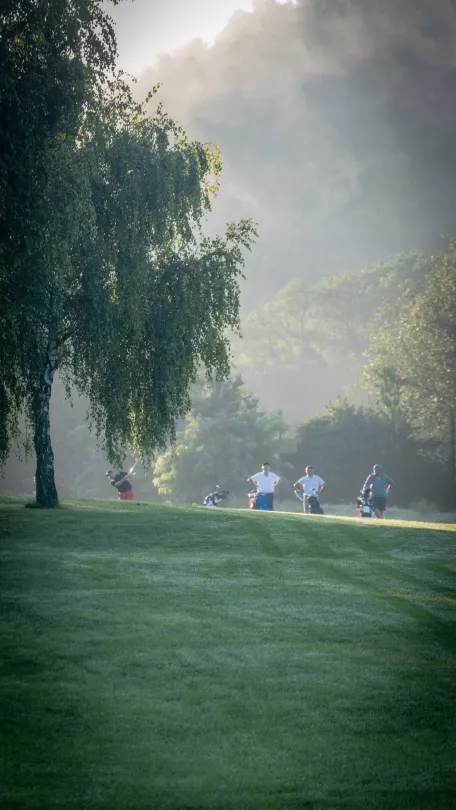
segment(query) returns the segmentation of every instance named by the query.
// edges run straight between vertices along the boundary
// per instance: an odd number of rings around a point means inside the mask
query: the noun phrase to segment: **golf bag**
[[[374,511],[372,503],[371,494],[369,489],[366,489],[358,496],[357,501],[356,516],[363,518],[373,518]]]
[[[264,494],[257,492],[250,492],[248,496],[249,498],[249,509],[255,510],[270,511]]]
[[[220,490],[218,489],[214,492],[209,494],[205,497],[203,502],[203,506],[207,507],[212,508],[216,507],[219,502],[227,499],[229,495],[229,491],[225,490]]]
[[[310,494],[306,495],[302,492],[298,490],[294,490],[296,496],[303,504],[304,511],[306,511],[306,504],[308,507],[307,514],[315,514],[324,515],[324,511],[321,506],[316,490],[312,490]]]

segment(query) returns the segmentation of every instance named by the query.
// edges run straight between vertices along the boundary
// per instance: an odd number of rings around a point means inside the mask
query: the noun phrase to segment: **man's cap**
[[[373,469],[381,469],[381,465],[379,464],[374,464]]]
[[[110,476],[114,474],[114,471],[111,469],[110,469],[106,471],[106,476]]]

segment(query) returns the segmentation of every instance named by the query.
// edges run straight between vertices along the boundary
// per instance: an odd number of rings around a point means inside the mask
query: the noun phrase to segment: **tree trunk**
[[[39,506],[49,508],[54,508],[58,506],[58,496],[54,476],[54,456],[51,444],[50,433],[50,402],[54,375],[57,368],[57,353],[55,349],[48,352],[45,369],[40,377],[39,386],[35,396],[34,407],[34,419],[35,423],[34,444],[36,456],[36,501]]]

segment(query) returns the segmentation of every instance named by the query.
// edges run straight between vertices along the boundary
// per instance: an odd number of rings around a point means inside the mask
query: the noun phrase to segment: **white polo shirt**
[[[280,479],[280,477],[270,471],[267,475],[262,471],[252,476],[250,480],[251,480],[257,483],[257,491],[264,494],[273,493],[275,490],[275,485]]]
[[[319,476],[314,474],[312,477],[308,476],[303,477],[297,482],[302,485],[305,495],[310,495],[310,494],[314,488],[317,493],[321,485],[325,484],[324,480]]]

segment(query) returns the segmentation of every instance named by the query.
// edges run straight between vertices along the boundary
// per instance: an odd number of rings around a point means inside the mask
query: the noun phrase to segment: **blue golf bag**
[[[251,492],[249,495],[249,508],[255,510],[270,511],[269,507],[268,507],[266,498],[263,493]]]

